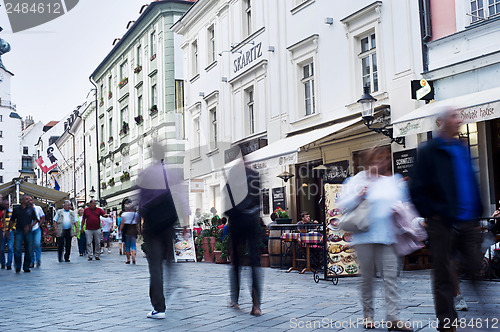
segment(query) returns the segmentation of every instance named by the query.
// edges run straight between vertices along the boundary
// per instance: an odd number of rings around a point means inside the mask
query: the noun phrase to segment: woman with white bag
[[[374,328],[373,282],[375,261],[379,260],[381,264],[385,288],[385,300],[387,328],[391,330],[404,331],[412,331],[410,323],[401,321],[399,317],[399,308],[398,304],[399,296],[397,282],[398,258],[394,248],[396,241],[393,206],[398,202],[407,200],[407,191],[406,184],[400,175],[391,176],[391,157],[389,149],[382,147],[376,147],[369,150],[364,156],[365,164],[365,170],[346,180],[342,196],[338,202],[339,206],[345,209],[347,214],[357,214],[356,208],[364,201],[363,205],[367,207],[368,229],[362,232],[354,232],[353,237],[353,244],[357,253],[362,277],[361,294],[364,318],[364,327],[368,329]]]

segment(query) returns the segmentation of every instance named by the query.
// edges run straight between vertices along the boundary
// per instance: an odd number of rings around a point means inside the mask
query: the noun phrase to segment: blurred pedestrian
[[[21,205],[14,208],[11,217],[11,222],[16,222],[15,242],[14,253],[14,261],[16,273],[19,273],[22,267],[25,272],[31,272],[30,268],[31,260],[31,249],[33,245],[33,239],[32,228],[38,220],[35,211],[30,205],[31,196],[28,194],[23,194],[21,201]],[[21,267],[22,249],[23,242],[24,244],[24,262]]]
[[[387,326],[390,330],[411,331],[408,322],[400,321],[399,294],[397,283],[398,258],[393,245],[396,241],[393,217],[393,207],[397,202],[407,200],[406,184],[399,175],[391,176],[391,157],[389,149],[382,147],[374,147],[364,154],[365,170],[346,180],[343,194],[337,202],[340,207],[350,211],[354,210],[363,199],[369,203],[369,227],[368,231],[353,234],[353,244],[357,254],[362,276],[360,292],[362,300],[364,320],[364,327],[368,329],[374,328],[373,281],[375,274],[374,267],[377,260],[381,262],[381,272],[384,277],[386,317]]]
[[[41,240],[42,234],[40,225],[45,222],[45,214],[42,208],[34,203],[32,196],[30,199],[30,206],[34,209],[36,214],[39,221],[34,225],[32,229],[33,235],[33,245],[31,253],[31,263],[30,267],[32,268],[36,266],[38,268],[41,264]]]
[[[63,256],[63,250],[64,252],[64,262],[70,262],[71,244],[72,238],[74,235],[74,229],[77,219],[75,212],[71,208],[71,203],[69,200],[65,200],[63,204],[63,208],[57,211],[54,217],[54,228],[56,231],[57,242],[58,248],[58,258],[59,262],[62,262]]]
[[[126,264],[130,264],[130,259],[132,256],[132,263],[136,265],[136,240],[139,233],[139,215],[136,211],[136,209],[131,201],[124,205],[125,211],[121,215],[122,220],[120,226],[119,231],[122,235],[125,243],[125,254],[127,258]]]
[[[83,214],[84,210],[81,206],[78,210],[76,217],[76,220],[74,232],[76,234],[79,251],[80,256],[84,256],[86,253],[86,243],[85,230],[84,228],[82,232]]]
[[[3,233],[0,250],[0,261],[2,269],[6,268],[8,270],[12,270],[13,254],[14,243],[15,221],[11,220],[12,209],[9,204],[9,200],[7,199],[2,201],[4,210],[2,214],[3,224],[3,229],[1,230]],[[4,250],[7,245],[7,260],[5,260],[5,254]]]
[[[122,206],[122,211],[120,211],[117,217],[117,232],[119,251],[119,255],[122,255],[124,252],[124,248],[123,235],[120,227],[122,222],[122,218],[121,216],[124,211]]]
[[[480,246],[480,232],[479,223],[474,220],[482,214],[482,206],[475,172],[467,149],[458,138],[461,122],[459,114],[455,109],[448,107],[442,109],[438,115],[437,122],[439,129],[436,137],[420,146],[410,187],[412,199],[421,216],[427,218],[427,225],[433,265],[433,289],[436,315],[439,321],[438,330],[455,331],[455,327],[445,328],[445,322],[452,322],[457,318],[453,298],[455,288],[453,280],[450,262],[453,255],[459,255],[462,261],[461,268],[473,279],[477,278],[481,263]]]
[[[252,285],[251,289],[252,303],[251,315],[260,316],[261,312],[260,306],[261,302],[261,288],[258,268],[259,264],[258,243],[260,239],[258,219],[260,214],[260,183],[259,174],[246,166],[242,156],[238,163],[229,169],[227,175],[224,173],[226,183],[223,189],[223,200],[224,212],[229,218],[229,233],[231,237],[232,249],[232,253],[231,257],[232,267],[230,273],[231,300],[230,306],[239,310],[240,272],[240,254],[245,252],[246,247],[248,250],[248,256],[252,272]]]
[[[150,275],[150,298],[153,309],[146,317],[154,319],[164,319],[166,309],[163,280],[163,261],[173,259],[173,225],[178,222],[185,230],[189,223],[189,215],[188,194],[184,179],[182,167],[170,168],[163,164],[165,151],[163,146],[154,141],[151,145],[153,164],[141,172],[138,177],[137,184],[140,189],[140,216],[143,220],[143,232]]]
[[[94,256],[96,260],[100,260],[100,252],[101,230],[101,225],[100,216],[107,216],[102,209],[98,208],[96,200],[92,199],[89,204],[89,207],[84,210],[83,217],[83,221],[81,227],[81,231],[83,232],[85,226],[85,233],[87,244],[87,248],[88,260],[91,261]]]
[[[106,210],[106,216],[101,216],[102,230],[101,253],[102,254],[104,249],[104,245],[106,245],[107,251],[109,255],[111,252],[110,247],[111,235],[110,237],[112,230],[113,232],[113,225],[114,221],[112,216],[110,214],[109,210]]]

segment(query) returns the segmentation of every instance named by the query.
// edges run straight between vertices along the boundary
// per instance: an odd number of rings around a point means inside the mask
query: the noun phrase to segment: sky
[[[52,120],[62,120],[86,100],[87,93],[93,88],[88,78],[114,46],[111,46],[115,38],[120,38],[125,34],[127,23],[138,18],[140,8],[151,1],[145,0],[80,0],[75,8],[54,20],[22,32],[12,33],[3,1],[0,1],[0,25],[4,30],[0,33],[0,37],[11,45],[12,50],[2,56],[3,65],[14,74],[11,87],[12,102],[17,105],[17,112],[24,118],[29,114],[37,122],[41,120],[44,124]]]

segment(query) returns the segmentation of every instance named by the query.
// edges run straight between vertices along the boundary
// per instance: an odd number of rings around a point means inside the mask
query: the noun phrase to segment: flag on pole
[[[51,145],[45,150],[41,150],[41,155],[36,161],[40,168],[42,169],[43,173],[46,173],[57,166],[58,162],[62,162],[64,159],[61,153],[55,143]]]
[[[51,176],[54,183],[53,184],[53,188],[58,191],[60,190],[60,187],[53,174]]]

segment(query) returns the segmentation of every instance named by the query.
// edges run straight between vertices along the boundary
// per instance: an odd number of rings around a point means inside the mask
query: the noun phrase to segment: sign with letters
[[[417,150],[412,148],[411,150],[401,151],[393,153],[394,169],[394,173],[400,174],[405,177],[409,176],[411,170],[414,166]]]
[[[279,207],[284,210],[286,211],[286,196],[285,187],[280,187],[276,188],[273,188],[272,190],[273,210],[274,211]]]

